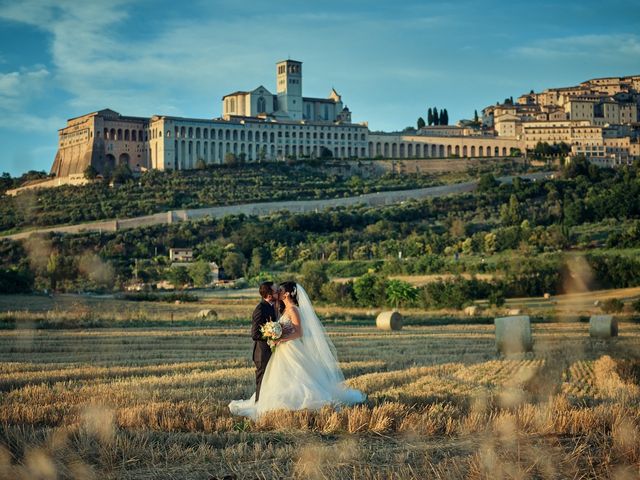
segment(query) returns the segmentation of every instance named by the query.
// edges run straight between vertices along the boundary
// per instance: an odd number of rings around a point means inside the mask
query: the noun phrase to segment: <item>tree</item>
[[[93,180],[97,177],[98,173],[94,166],[90,164],[84,170],[83,175],[84,173],[84,178],[88,180]]]
[[[182,266],[178,266],[176,267],[171,267],[167,273],[167,278],[172,285],[176,288],[180,288],[181,289],[190,282],[191,278],[188,271],[186,267]]]
[[[429,126],[433,125],[434,119],[432,110],[429,106],[428,111],[428,124]]]
[[[60,273],[62,268],[62,264],[60,256],[56,252],[52,252],[49,257],[47,262],[46,269],[50,282],[50,287],[52,291],[55,291],[57,287],[57,283],[59,279]]]
[[[333,156],[333,154],[331,150],[323,146],[320,150],[320,158],[325,159],[334,157]]]
[[[423,118],[421,117],[419,117],[417,121],[417,128],[420,129],[425,127],[425,122]]]
[[[301,268],[305,289],[312,300],[320,300],[322,287],[329,281],[323,265],[319,262],[313,261],[308,261],[303,264]]]
[[[515,194],[510,194],[509,204],[503,204],[500,209],[500,218],[503,225],[519,225],[522,220],[522,216],[521,207],[519,202]]]
[[[246,266],[246,260],[243,254],[239,252],[232,252],[227,253],[223,260],[222,265],[224,269],[226,274],[230,277],[235,279],[243,276]]]
[[[440,112],[440,125],[448,125],[449,119],[447,110],[446,108]]]
[[[436,126],[440,124],[439,119],[438,111],[436,107],[434,107],[433,110],[433,124]]]
[[[382,305],[386,298],[386,278],[370,273],[368,273],[355,280],[354,284],[354,292],[358,305],[365,307],[374,307]]]
[[[196,287],[204,287],[210,283],[211,273],[211,269],[209,263],[203,260],[200,260],[189,265],[188,272],[189,276],[193,282]]]
[[[478,185],[478,190],[482,192],[487,192],[491,191],[499,185],[499,183],[494,176],[490,173],[486,173],[481,176]]]
[[[202,170],[206,169],[207,166],[205,160],[199,157],[196,163],[196,169]]]
[[[478,125],[480,124],[477,110],[478,109],[474,110],[474,124]]]
[[[128,163],[120,163],[116,168],[113,173],[112,179],[114,183],[118,183],[122,184],[127,182],[133,178],[133,175]]]
[[[238,160],[235,154],[231,152],[227,152],[224,157],[225,164],[230,167],[234,167],[238,165]]]
[[[401,305],[406,305],[411,302],[415,301],[418,295],[418,290],[408,283],[397,279],[391,279],[386,284],[386,298],[388,303],[397,309]]]

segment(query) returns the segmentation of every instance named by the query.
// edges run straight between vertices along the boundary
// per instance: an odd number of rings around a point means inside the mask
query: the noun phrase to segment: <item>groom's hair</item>
[[[259,292],[262,298],[264,299],[268,296],[273,294],[273,287],[274,283],[271,281],[262,282],[259,288]]]

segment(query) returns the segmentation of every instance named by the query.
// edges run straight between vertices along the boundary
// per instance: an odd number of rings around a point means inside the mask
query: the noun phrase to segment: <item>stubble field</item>
[[[640,476],[640,324],[621,323],[621,337],[611,342],[592,342],[585,323],[534,324],[535,352],[512,360],[496,356],[492,325],[408,327],[394,334],[363,326],[328,326],[349,384],[368,393],[366,405],[318,412],[278,412],[256,423],[231,416],[226,405],[232,399],[248,397],[254,390],[253,369],[249,359],[251,346],[247,326],[132,328],[75,330],[6,330],[0,332],[0,478],[31,479],[93,478],[194,479],[233,478],[599,478],[632,479]]]

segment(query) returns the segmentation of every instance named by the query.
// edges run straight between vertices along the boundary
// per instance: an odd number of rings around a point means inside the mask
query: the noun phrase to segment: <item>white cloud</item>
[[[4,73],[0,72],[0,111],[7,110],[11,111],[19,109],[25,105],[33,98],[37,96],[42,92],[46,82],[50,76],[50,72],[42,66],[37,65],[27,69]]]
[[[512,53],[519,56],[542,59],[583,58],[591,58],[602,57],[606,58],[619,57],[627,57],[628,62],[634,57],[640,57],[640,36],[633,34],[593,34],[589,35],[572,36],[539,40],[528,45],[519,46],[512,49]]]

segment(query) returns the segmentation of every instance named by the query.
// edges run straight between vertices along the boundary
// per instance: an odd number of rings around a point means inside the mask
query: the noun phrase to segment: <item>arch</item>
[[[423,158],[425,158],[429,156],[429,145],[427,144],[426,143],[423,147]]]
[[[130,133],[128,129],[125,129],[124,132],[124,139],[125,141],[129,141],[130,137]]]
[[[366,157],[365,147],[362,147],[361,150],[361,157]]]
[[[376,145],[376,156],[381,156],[382,154],[382,146],[380,142],[377,142]]]
[[[132,130],[131,133],[131,141],[137,141],[137,132],[136,130]]]
[[[212,141],[210,145],[210,159],[213,164],[216,160],[216,145],[214,141]]]
[[[221,129],[219,130],[218,131],[218,140],[223,140],[224,134],[223,130]]]
[[[122,129],[118,129],[117,132],[116,140],[122,140]]]
[[[506,147],[503,147],[502,150],[502,155],[505,156],[507,155],[507,151]]]
[[[193,127],[188,127],[188,138],[193,138]]]
[[[190,141],[188,143],[188,162],[187,168],[193,168],[193,163],[194,165],[193,158],[193,143],[194,142]]]
[[[467,157],[468,155],[468,148],[465,144],[465,146],[463,146],[462,155],[463,157]]]
[[[118,164],[128,164],[130,159],[130,157],[128,153],[121,153],[118,160]]]
[[[399,145],[399,156],[400,158],[404,158],[405,156],[406,150],[404,142]]]
[[[340,158],[345,158],[345,147],[341,147],[340,150]]]
[[[449,158],[452,154],[452,149],[451,145],[448,145],[447,148],[447,152],[446,154]]]
[[[108,170],[113,171],[114,167],[115,169],[116,161],[115,156],[112,154],[106,154],[105,158],[104,167],[103,171]]]
[[[457,144],[455,147],[455,156],[459,157],[460,155],[460,148]]]
[[[209,163],[208,152],[208,142],[204,141],[206,142],[203,142],[203,160],[206,162],[204,163]]]
[[[258,98],[257,105],[257,112],[260,113],[266,113],[266,102],[264,98],[262,96]]]
[[[185,138],[186,134],[186,129],[184,126],[180,128],[180,136],[181,138]]]
[[[185,169],[187,165],[186,148],[186,141],[182,139],[181,144],[181,160],[180,167],[181,169]]]
[[[409,143],[407,146],[407,156],[409,157],[413,157],[414,153],[414,151],[413,144]]]
[[[268,141],[268,136],[267,132],[263,132],[262,137],[262,141],[263,143],[267,143]]]
[[[237,141],[238,139],[238,132],[237,130],[233,130],[232,136],[234,141]]]
[[[178,169],[179,161],[179,152],[178,141],[176,140],[174,140],[174,153],[175,151],[174,158],[174,168],[177,169]]]
[[[373,142],[369,142],[368,145],[369,156],[370,158],[374,157],[374,147]]]
[[[271,132],[269,136],[270,142],[273,143],[274,143],[275,139],[275,135],[274,132]]]
[[[104,127],[103,134],[105,140],[109,139],[109,131],[106,127],[105,129]]]
[[[484,153],[484,148],[483,146],[479,146],[478,151],[478,156],[482,157]]]
[[[389,156],[389,143],[386,143],[385,141],[384,145],[383,156],[388,158]]]
[[[476,155],[476,149],[475,145],[472,145],[470,149],[470,153],[471,157],[475,157]]]
[[[211,128],[210,133],[210,137],[213,141],[216,137],[216,130],[213,128]]]
[[[391,156],[392,158],[396,158],[398,154],[398,148],[396,143],[393,143],[391,149]]]
[[[499,156],[499,148],[500,147],[496,146],[494,148],[494,156]]]
[[[245,141],[245,132],[243,129],[240,133],[240,139],[241,141]]]
[[[247,134],[247,141],[252,142],[253,140],[253,132],[251,131],[250,130]]]
[[[143,132],[144,131],[140,130],[138,132],[138,141],[141,142],[143,141]]]
[[[196,146],[195,153],[195,159],[196,161],[200,159],[201,157],[201,145],[200,141],[196,141],[196,143],[195,148]]]
[[[208,139],[209,134],[209,130],[208,128],[204,128],[203,127],[202,132],[203,139]]]

